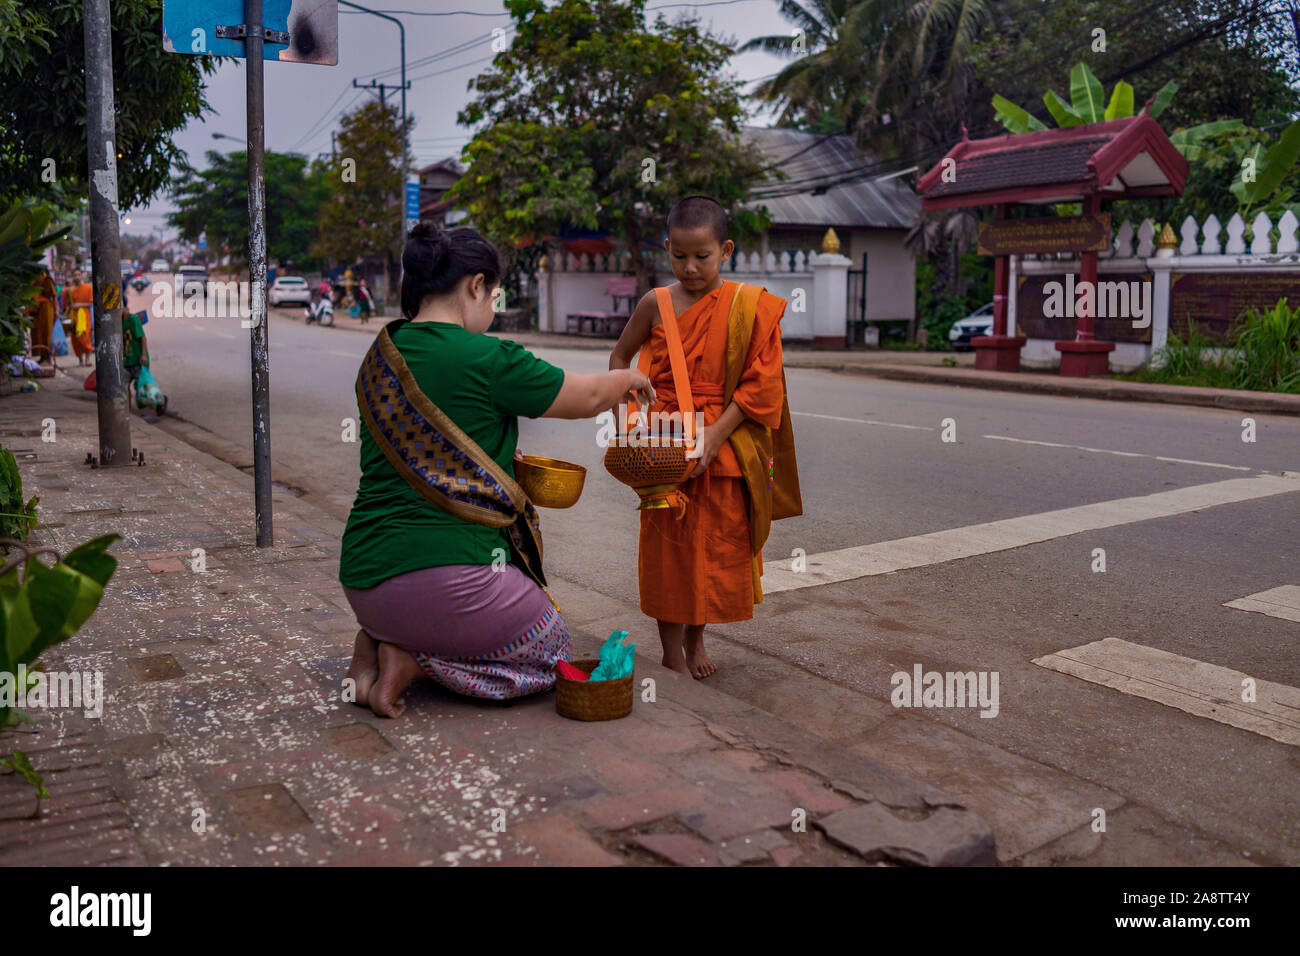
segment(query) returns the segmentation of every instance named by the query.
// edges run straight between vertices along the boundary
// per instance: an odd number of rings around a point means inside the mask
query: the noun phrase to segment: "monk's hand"
[[[699,475],[716,459],[722,444],[725,440],[715,426],[703,426],[699,430],[693,452],[688,452],[688,458],[693,457],[698,462],[692,474]]]

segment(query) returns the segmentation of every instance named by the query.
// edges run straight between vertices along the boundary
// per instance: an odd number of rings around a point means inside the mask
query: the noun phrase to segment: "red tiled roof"
[[[1144,113],[1138,116],[1068,128],[1005,135],[981,140],[962,140],[933,168],[922,177],[917,186],[926,208],[943,208],[1015,201],[1060,201],[1103,189],[1108,197],[1182,193],[1189,167],[1156,122]],[[1158,181],[1136,185],[1120,181],[1114,189],[1106,189],[1127,166],[1145,153],[1154,164]]]

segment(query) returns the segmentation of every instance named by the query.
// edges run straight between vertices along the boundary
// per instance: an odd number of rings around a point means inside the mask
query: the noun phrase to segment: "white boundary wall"
[[[1146,363],[1154,351],[1165,345],[1168,339],[1171,273],[1241,271],[1300,274],[1300,220],[1288,210],[1277,222],[1278,237],[1275,244],[1269,234],[1275,226],[1267,215],[1259,212],[1251,224],[1252,239],[1247,243],[1245,221],[1235,213],[1224,228],[1213,214],[1200,225],[1190,216],[1180,226],[1181,242],[1175,249],[1156,249],[1156,225],[1148,218],[1136,230],[1127,219],[1117,231],[1111,252],[1099,254],[1098,281],[1128,274],[1152,273],[1153,288],[1152,343],[1118,343],[1110,356],[1110,368],[1118,372],[1131,371]],[[1079,258],[1059,253],[1055,256],[1010,256],[1008,334],[1015,335],[1019,275],[1079,273]],[[1060,353],[1055,350],[1054,340],[1030,338],[1020,352],[1022,365],[1027,368],[1059,367]]]
[[[760,285],[789,303],[781,323],[783,341],[844,342],[847,316],[847,273],[852,261],[841,255],[799,251],[791,253],[737,251],[721,272],[723,279]],[[537,273],[539,328],[543,331],[566,332],[568,314],[584,311],[612,311],[614,302],[605,293],[606,280],[624,274],[631,266],[627,252],[593,256],[574,256],[564,251],[548,255],[548,268]],[[670,281],[672,272],[664,252],[647,253],[660,284]]]

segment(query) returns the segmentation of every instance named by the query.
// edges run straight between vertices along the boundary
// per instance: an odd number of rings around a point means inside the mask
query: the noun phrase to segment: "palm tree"
[[[918,155],[949,145],[960,133],[960,123],[975,80],[966,62],[967,49],[991,16],[991,0],[788,0],[780,0],[779,11],[800,33],[758,37],[741,46],[740,51],[759,49],[797,58],[790,65],[755,90],[755,96],[781,105],[778,125],[804,124],[822,129],[841,128],[881,156]]]

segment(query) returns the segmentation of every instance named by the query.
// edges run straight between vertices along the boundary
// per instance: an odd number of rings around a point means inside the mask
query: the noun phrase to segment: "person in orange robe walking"
[[[31,350],[34,358],[40,362],[54,362],[51,344],[53,324],[56,320],[57,304],[57,295],[54,283],[48,271],[44,270],[36,281],[37,294],[32,312],[33,321],[31,331]]]
[[[73,321],[73,335],[70,340],[81,366],[88,365],[88,357],[94,353],[92,307],[94,293],[92,285],[84,279],[82,273],[77,272],[74,276],[68,296],[70,311]]]
[[[683,512],[671,507],[642,510],[638,570],[642,612],[656,619],[663,648],[663,665],[701,679],[717,671],[703,647],[705,624],[751,620],[754,604],[761,602],[762,544],[768,531],[764,520],[758,542],[751,533],[756,511],[772,517],[769,484],[769,461],[762,462],[759,477],[747,483],[731,437],[744,422],[775,430],[788,420],[783,377],[780,321],[787,302],[763,290],[758,293],[748,347],[742,354],[733,347],[732,364],[743,359],[730,401],[723,406],[729,368],[729,320],[740,283],[722,280],[719,269],[734,251],[723,206],[706,196],[685,197],[669,212],[666,246],[676,281],[665,289],[653,290],[641,299],[611,354],[609,368],[628,368],[642,346],[651,349],[650,378],[658,397],[650,412],[679,413],[661,308],[671,308],[676,316],[695,408],[704,418],[697,440],[699,457],[689,479],[679,487],[688,502]],[[792,437],[785,465],[797,499]],[[752,488],[769,499],[756,503]],[[756,458],[748,456],[752,480]]]

